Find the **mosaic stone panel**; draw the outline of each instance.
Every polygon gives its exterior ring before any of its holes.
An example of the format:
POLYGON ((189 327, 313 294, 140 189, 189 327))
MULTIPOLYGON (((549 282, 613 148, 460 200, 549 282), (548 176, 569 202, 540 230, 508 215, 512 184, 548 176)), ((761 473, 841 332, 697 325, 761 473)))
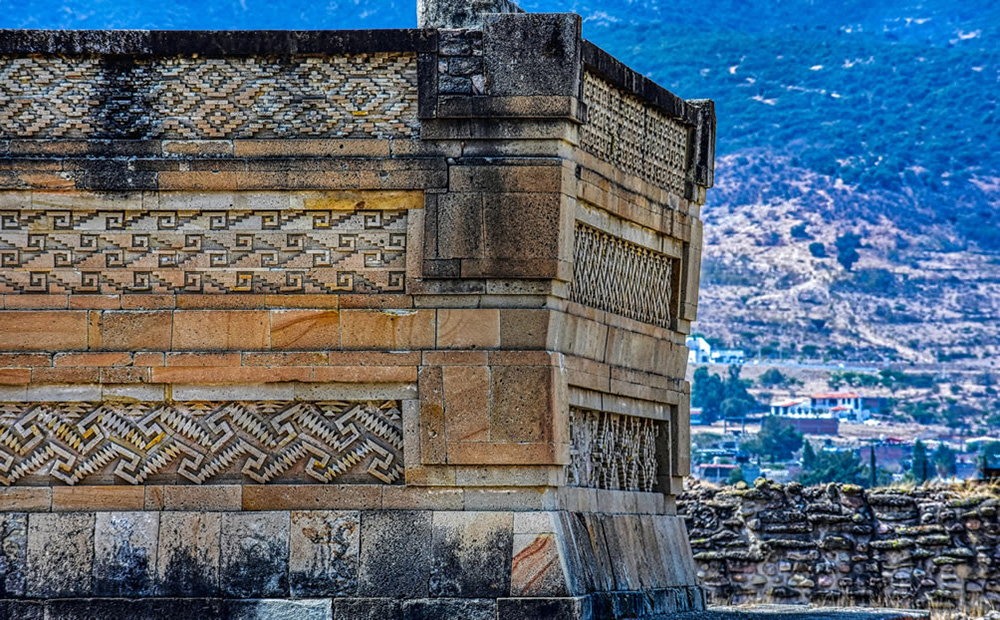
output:
POLYGON ((0 57, 0 138, 106 138, 161 139, 306 138, 415 136, 418 130, 416 54, 400 53, 377 53, 323 57, 275 56, 208 58, 175 57, 114 59, 93 57, 0 57))
POLYGON ((120 481, 136 484, 166 479, 199 484, 215 480, 242 480, 243 476, 257 483, 285 480, 326 483, 335 482, 394 483, 402 474, 402 431, 399 401, 358 402, 208 401, 168 403, 160 402, 122 403, 65 402, 47 403, 0 403, 0 482, 8 486, 28 476, 41 476, 67 484, 120 481))
POLYGON ((388 211, 291 209, 287 210, 204 210, 178 211, 28 210, 0 212, 0 294, 50 294, 85 293, 115 294, 240 293, 305 294, 404 292, 405 287, 406 211, 388 211))
POLYGON ((662 431, 663 422, 635 416, 570 408, 570 424, 571 442, 567 481, 568 486, 650 492, 655 486, 658 462, 657 455, 657 438, 662 431))
POLYGON ((575 233, 574 264, 574 279, 571 284, 570 300, 644 322, 666 327, 671 326, 672 280, 675 259, 577 222, 575 233))
POLYGON ((654 107, 646 105, 640 98, 625 93, 592 73, 586 72, 584 78, 584 100, 587 106, 587 123, 581 127, 581 147, 592 154, 646 180, 684 197, 687 166, 688 129, 683 123, 667 116, 654 107))

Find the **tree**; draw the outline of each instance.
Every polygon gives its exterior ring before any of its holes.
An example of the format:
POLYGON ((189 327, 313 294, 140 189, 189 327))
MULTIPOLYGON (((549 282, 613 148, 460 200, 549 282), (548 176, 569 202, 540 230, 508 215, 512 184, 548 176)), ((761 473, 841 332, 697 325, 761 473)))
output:
POLYGON ((717 420, 719 416, 723 399, 723 383, 720 376, 711 374, 706 367, 699 367, 694 374, 694 380, 692 388, 692 406, 701 408, 703 421, 710 424, 717 420))
POLYGON ((847 233, 844 235, 838 236, 835 243, 837 250, 837 260, 847 271, 851 271, 852 267, 860 258, 857 248, 861 247, 861 237, 854 233, 847 233))
POLYGON ((871 476, 868 468, 864 466, 856 453, 851 450, 846 451, 832 452, 823 451, 816 455, 814 466, 808 469, 804 468, 799 477, 800 482, 807 485, 823 484, 833 482, 853 484, 861 486, 868 486, 871 476))
POLYGON ((737 467, 731 470, 727 478, 726 485, 735 485, 740 482, 745 482, 745 478, 741 468, 737 467))
POLYGON ((784 374, 774 367, 764 372, 759 378, 760 384, 764 387, 772 387, 785 384, 787 379, 784 374))
POLYGON ((827 258, 826 248, 824 244, 820 242, 813 242, 808 246, 811 255, 815 258, 827 258))
POLYGON ((944 443, 942 442, 935 451, 933 455, 933 460, 935 469, 940 477, 954 476, 957 472, 957 460, 954 451, 944 443))
POLYGON ((914 478, 917 482, 922 484, 928 480, 931 474, 931 469, 929 464, 926 446, 922 441, 918 440, 914 444, 911 470, 914 478))
POLYGON ((793 453, 799 450, 803 444, 803 435, 794 430, 792 426, 775 416, 769 416, 763 419, 760 432, 754 437, 743 443, 742 447, 749 452, 768 459, 772 462, 779 461, 786 461, 792 458, 793 453))
POLYGON ((804 443, 801 461, 802 469, 805 470, 811 470, 815 468, 817 457, 815 452, 810 442, 806 441, 804 443))

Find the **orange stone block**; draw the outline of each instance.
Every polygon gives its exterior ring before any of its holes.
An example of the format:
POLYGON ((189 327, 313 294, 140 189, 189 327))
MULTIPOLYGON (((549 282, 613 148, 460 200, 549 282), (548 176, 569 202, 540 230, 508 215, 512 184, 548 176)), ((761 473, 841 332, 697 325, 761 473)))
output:
POLYGON ((344 349, 373 349, 406 350, 432 348, 435 343, 435 310, 342 310, 340 314, 341 334, 341 344, 344 349))
POLYGON ((489 369, 485 366, 452 366, 443 368, 446 431, 449 442, 484 441, 489 440, 490 422, 489 399, 489 369))
POLYGON ((58 486, 52 488, 52 511, 90 511, 99 510, 103 511, 142 510, 144 505, 144 490, 142 486, 82 486, 76 487, 58 486))
POLYGON ((270 310, 270 340, 273 349, 288 349, 309 350, 338 348, 340 343, 339 313, 335 310, 288 309, 290 310, 270 310))
POLYGON ((0 385, 15 385, 26 384, 30 382, 31 370, 26 368, 0 368, 0 385))
POLYGON ((451 349, 482 349, 495 348, 500 345, 500 311, 496 309, 439 309, 438 314, 437 347, 451 349))
POLYGON ((46 351, 85 350, 87 346, 87 313, 76 311, 0 311, 0 350, 15 351, 46 351))
POLYGON ((175 367, 151 367, 150 374, 152 383, 217 384, 268 383, 299 381, 307 382, 312 380, 312 368, 302 367, 175 367))
POLYGON ((124 366, 132 364, 132 357, 130 353, 85 352, 83 353, 63 353, 55 355, 53 362, 55 367, 92 367, 115 366, 124 366))
POLYGON ((269 348, 268 313, 262 310, 177 310, 173 315, 172 345, 174 350, 257 350, 269 348))

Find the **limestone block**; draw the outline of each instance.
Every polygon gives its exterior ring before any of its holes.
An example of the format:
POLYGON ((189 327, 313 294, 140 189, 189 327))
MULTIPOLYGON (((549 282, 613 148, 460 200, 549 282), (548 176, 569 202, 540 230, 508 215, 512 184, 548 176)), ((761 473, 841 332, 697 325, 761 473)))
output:
POLYGON ((570 14, 513 14, 490 16, 484 25, 483 38, 487 95, 566 95, 575 96, 579 93, 581 40, 581 17, 570 14))
POLYGON ((358 595, 364 597, 423 598, 427 596, 431 557, 427 543, 431 538, 431 513, 426 511, 374 511, 361 513, 361 542, 358 595))
POLYGON ((358 512, 309 511, 291 512, 290 522, 289 561, 289 581, 292 596, 351 596, 357 591, 357 584, 360 537, 360 516, 358 512))
POLYGON ((509 592, 510 584, 513 517, 510 512, 435 512, 433 516, 433 531, 429 594, 433 597, 493 597, 504 596, 509 592))
POLYGON ((225 617, 234 620, 329 620, 333 619, 332 603, 330 599, 314 600, 264 600, 228 601, 224 603, 225 617))
POLYGON ((94 539, 95 550, 94 567, 94 594, 100 596, 148 596, 154 594, 155 584, 159 514, 154 512, 99 512, 96 516, 94 539))
POLYGON ((512 596, 538 597, 567 596, 568 592, 560 558, 556 536, 552 533, 540 533, 536 534, 514 534, 510 592, 512 596))
POLYGON ((0 513, 0 598, 20 597, 25 594, 25 576, 27 556, 28 530, 28 516, 23 513, 8 513, 0 513))
POLYGON ((587 597, 567 597, 565 598, 503 598, 497 600, 497 620, 575 620, 592 617, 591 606, 591 599, 587 597))
POLYGON ((0 618, 8 618, 20 620, 42 620, 45 616, 45 610, 42 602, 28 601, 0 600, 0 618))
POLYGON ((157 560, 157 593, 162 596, 190 596, 195 597, 216 596, 219 588, 219 564, 221 521, 221 514, 209 512, 163 512, 160 517, 160 530, 157 560))
POLYGON ((30 597, 45 598, 74 596, 89 596, 92 591, 92 568, 94 556, 94 517, 93 513, 43 514, 29 515, 28 531, 26 587, 25 592, 30 597))
POLYGON ((289 512, 250 512, 246 513, 223 513, 221 529, 220 570, 220 584, 224 595, 240 598, 288 596, 288 578, 287 571, 289 552, 289 512))

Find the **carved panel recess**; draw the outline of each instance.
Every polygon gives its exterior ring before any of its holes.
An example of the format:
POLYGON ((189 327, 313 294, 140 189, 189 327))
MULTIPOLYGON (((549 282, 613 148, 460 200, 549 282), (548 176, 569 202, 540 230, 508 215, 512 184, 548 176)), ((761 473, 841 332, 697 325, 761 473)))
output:
POLYGON ((669 328, 671 319, 672 279, 675 259, 606 233, 578 222, 575 229, 574 276, 570 291, 570 300, 589 306, 618 314, 640 321, 669 328))
POLYGON ((640 98, 627 94, 590 72, 584 74, 584 100, 587 105, 587 123, 581 127, 581 147, 596 156, 646 180, 684 197, 687 171, 688 128, 682 123, 665 115, 657 109, 644 103, 640 98))
POLYGON ((206 58, 180 57, 128 58, 115 63, 99 57, 0 57, 0 138, 81 138, 182 139, 384 137, 410 137, 418 134, 416 54, 377 53, 338 56, 246 57, 206 58))
POLYGON ((123 481, 128 483, 240 481, 245 477, 260 484, 272 481, 394 483, 402 474, 402 427, 399 401, 357 402, 336 401, 324 402, 247 401, 193 402, 90 403, 84 402, 33 403, 0 403, 0 481, 7 486, 27 477, 70 484, 123 481))
POLYGON ((407 216, 405 211, 288 210, 202 210, 180 211, 154 210, 29 210, 0 212, 0 293, 62 294, 71 293, 117 294, 242 293, 304 294, 404 292, 405 286, 405 261, 407 216))
POLYGON ((657 439, 662 431, 663 422, 641 417, 571 408, 570 413, 570 425, 571 441, 567 485, 593 488, 650 492, 654 489, 658 467, 657 448, 657 439))

